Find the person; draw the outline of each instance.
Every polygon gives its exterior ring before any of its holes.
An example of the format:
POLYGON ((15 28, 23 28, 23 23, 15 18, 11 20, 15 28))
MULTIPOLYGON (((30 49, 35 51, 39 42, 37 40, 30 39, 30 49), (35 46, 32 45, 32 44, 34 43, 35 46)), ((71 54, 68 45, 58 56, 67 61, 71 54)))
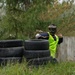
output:
POLYGON ((49 48, 51 55, 51 56, 53 60, 53 61, 57 62, 56 57, 56 53, 57 45, 63 42, 63 38, 62 34, 60 34, 56 35, 57 30, 57 26, 54 24, 52 24, 48 26, 49 32, 44 32, 36 34, 35 37, 37 39, 47 39, 49 42, 49 48))

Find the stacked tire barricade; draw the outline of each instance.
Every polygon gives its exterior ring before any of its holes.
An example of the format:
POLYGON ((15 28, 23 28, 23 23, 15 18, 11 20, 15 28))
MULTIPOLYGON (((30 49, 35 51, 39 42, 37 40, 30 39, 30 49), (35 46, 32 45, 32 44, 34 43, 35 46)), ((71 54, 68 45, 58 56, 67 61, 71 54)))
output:
POLYGON ((24 45, 25 51, 24 49, 24 54, 23 54, 26 59, 26 61, 27 61, 29 65, 38 65, 36 66, 41 65, 43 65, 49 62, 51 57, 50 56, 49 44, 48 40, 38 39, 34 39, 30 40, 26 40, 24 41, 24 45))
POLYGON ((21 40, 4 40, 0 41, 0 65, 6 65, 8 61, 8 63, 16 63, 17 62, 21 63, 24 49, 23 45, 23 41, 21 40))

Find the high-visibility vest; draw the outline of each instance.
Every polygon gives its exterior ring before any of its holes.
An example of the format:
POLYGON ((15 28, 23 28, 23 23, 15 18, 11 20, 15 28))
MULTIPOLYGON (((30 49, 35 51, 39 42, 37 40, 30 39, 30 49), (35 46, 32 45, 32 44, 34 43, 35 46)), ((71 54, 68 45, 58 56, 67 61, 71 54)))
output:
POLYGON ((49 32, 48 31, 49 37, 48 41, 49 39, 49 49, 51 53, 51 55, 54 59, 56 55, 56 52, 57 46, 59 39, 57 35, 55 35, 56 39, 55 41, 53 37, 52 36, 52 34, 51 36, 49 32))

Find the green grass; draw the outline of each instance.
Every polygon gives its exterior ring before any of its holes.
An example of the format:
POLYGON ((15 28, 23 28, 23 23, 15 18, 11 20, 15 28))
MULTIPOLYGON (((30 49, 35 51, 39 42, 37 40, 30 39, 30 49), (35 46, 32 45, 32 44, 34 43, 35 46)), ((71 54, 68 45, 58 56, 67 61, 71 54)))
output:
POLYGON ((27 67, 26 62, 24 62, 20 64, 18 63, 14 65, 13 64, 9 65, 10 64, 6 65, 8 66, 0 67, 0 75, 75 75, 75 62, 63 62, 58 64, 52 65, 54 64, 48 63, 49 64, 42 66, 37 67, 39 68, 36 67, 28 66, 27 67))

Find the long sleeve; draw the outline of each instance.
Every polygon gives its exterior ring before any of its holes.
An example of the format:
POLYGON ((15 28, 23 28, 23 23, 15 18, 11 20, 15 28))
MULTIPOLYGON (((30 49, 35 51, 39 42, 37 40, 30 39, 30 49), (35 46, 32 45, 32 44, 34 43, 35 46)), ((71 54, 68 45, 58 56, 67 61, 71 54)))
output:
MULTIPOLYGON (((48 41, 49 37, 49 34, 46 32, 41 32, 43 33, 39 33, 35 35, 35 38, 38 39, 47 39, 48 41)), ((58 44, 61 44, 63 41, 63 37, 59 38, 58 44)))
POLYGON ((48 39, 49 37, 48 33, 46 32, 41 32, 43 33, 36 34, 35 37, 37 39, 48 39))
POLYGON ((59 38, 58 44, 61 44, 63 41, 63 37, 61 38, 59 38))

